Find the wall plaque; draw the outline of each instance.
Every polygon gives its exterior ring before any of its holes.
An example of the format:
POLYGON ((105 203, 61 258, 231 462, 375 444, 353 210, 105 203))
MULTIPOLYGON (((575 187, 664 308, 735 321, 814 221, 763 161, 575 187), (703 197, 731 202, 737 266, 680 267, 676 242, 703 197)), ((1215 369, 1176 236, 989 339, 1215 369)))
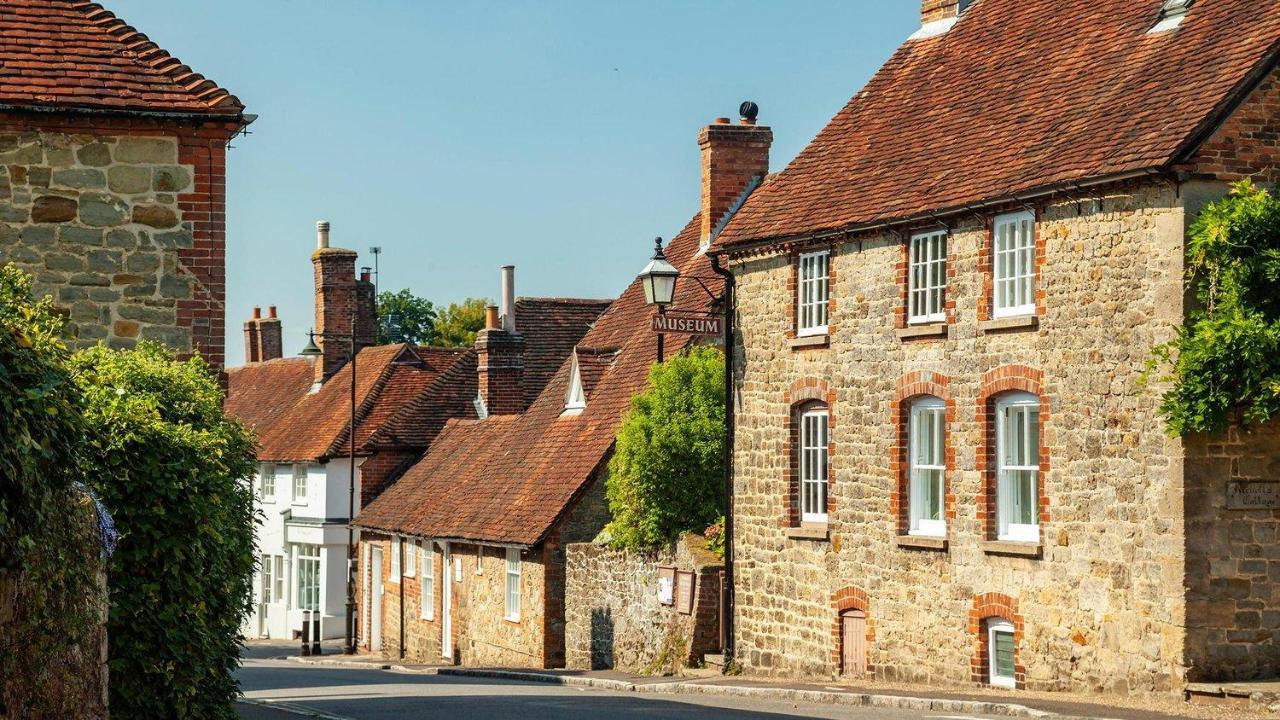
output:
POLYGON ((663 605, 672 605, 674 601, 674 592, 675 568, 658 566, 658 596, 659 602, 663 605))
POLYGON ((683 614, 692 614, 693 610, 695 577, 693 572, 689 571, 678 571, 676 574, 676 607, 677 611, 683 614))
POLYGON ((1228 481, 1227 486, 1227 509, 1232 510, 1263 509, 1271 509, 1280 508, 1280 482, 1268 481, 1228 481))

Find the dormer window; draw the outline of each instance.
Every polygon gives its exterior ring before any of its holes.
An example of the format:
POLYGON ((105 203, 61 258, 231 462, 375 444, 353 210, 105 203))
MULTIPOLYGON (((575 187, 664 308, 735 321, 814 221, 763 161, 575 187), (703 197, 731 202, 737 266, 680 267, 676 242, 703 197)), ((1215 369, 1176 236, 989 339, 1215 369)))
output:
POLYGON ((973 4, 975 0, 959 0, 958 7, 958 13, 963 13, 973 4))
POLYGON ((1161 32, 1173 29, 1180 25, 1194 0, 1163 0, 1157 22, 1150 32, 1161 32))
POLYGON ((580 367, 575 353, 571 371, 571 380, 565 403, 564 410, 566 414, 575 414, 585 409, 586 405, 585 389, 582 380, 580 367))

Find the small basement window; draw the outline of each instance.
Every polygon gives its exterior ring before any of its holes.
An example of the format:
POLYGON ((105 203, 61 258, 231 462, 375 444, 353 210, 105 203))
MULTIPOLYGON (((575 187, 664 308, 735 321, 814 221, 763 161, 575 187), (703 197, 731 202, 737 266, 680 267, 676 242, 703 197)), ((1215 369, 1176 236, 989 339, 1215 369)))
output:
POLYGON ((994 687, 1016 688, 1015 661, 1015 630, 1012 624, 1002 619, 993 619, 988 622, 989 683, 994 687))
POLYGON ((1176 28, 1181 24, 1194 0, 1164 0, 1156 23, 1149 32, 1153 33, 1166 31, 1176 28))

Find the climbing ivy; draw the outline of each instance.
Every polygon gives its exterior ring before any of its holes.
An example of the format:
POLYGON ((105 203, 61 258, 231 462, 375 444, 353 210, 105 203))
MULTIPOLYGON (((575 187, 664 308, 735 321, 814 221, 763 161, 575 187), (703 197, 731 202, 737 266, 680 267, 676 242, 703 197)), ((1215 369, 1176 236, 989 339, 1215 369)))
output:
POLYGON ((231 673, 238 665, 241 623, 250 609, 254 551, 255 514, 249 477, 254 473, 255 440, 250 432, 222 412, 223 393, 209 365, 199 358, 179 362, 161 345, 143 342, 133 351, 116 351, 101 346, 78 352, 71 360, 72 375, 84 397, 86 430, 81 459, 86 482, 98 492, 123 534, 109 565, 110 608, 109 621, 112 714, 118 717, 215 720, 236 718, 233 702, 240 688, 231 673))
POLYGON ((92 637, 101 609, 97 584, 100 552, 91 502, 74 487, 78 477, 76 451, 81 433, 80 397, 64 365, 69 353, 59 338, 65 324, 48 299, 33 302, 30 278, 11 265, 0 266, 0 717, 73 718, 93 710, 84 706, 83 698, 93 697, 97 680, 95 656, 85 657, 78 646, 92 637))
POLYGON ((1159 367, 1167 368, 1171 387, 1163 396, 1160 408, 1171 435, 1223 431, 1238 416, 1245 424, 1262 423, 1280 412, 1280 270, 1280 200, 1246 180, 1235 184, 1227 197, 1204 207, 1188 230, 1186 275, 1195 300, 1187 321, 1171 342, 1157 346, 1148 373, 1159 367))

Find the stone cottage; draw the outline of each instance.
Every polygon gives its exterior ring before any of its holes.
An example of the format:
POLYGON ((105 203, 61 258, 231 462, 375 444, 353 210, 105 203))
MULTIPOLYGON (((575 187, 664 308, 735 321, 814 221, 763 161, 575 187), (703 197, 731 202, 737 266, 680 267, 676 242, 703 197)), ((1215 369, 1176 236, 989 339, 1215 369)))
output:
MULTIPOLYGON (((494 413, 480 420, 450 420, 424 457, 356 518, 361 529, 361 647, 414 661, 543 668, 565 666, 566 544, 593 540, 609 519, 603 481, 616 435, 633 395, 646 389, 649 366, 657 359, 658 345, 639 280, 626 289, 584 336, 525 413, 494 413)), ((702 163, 701 210, 666 247, 666 256, 687 277, 697 277, 707 289, 692 280, 678 284, 675 308, 706 313, 723 284, 702 252, 745 193, 767 174, 771 131, 747 119, 735 126, 723 118, 699 133, 702 163)), ((477 347, 507 343, 511 329, 494 324, 477 338, 477 347)), ((672 355, 693 341, 690 335, 667 335, 664 352, 672 355)), ((501 371, 490 362, 487 379, 480 386, 506 392, 491 374, 501 371)), ((643 243, 637 243, 638 266, 646 255, 643 243)))
POLYGON ((1187 226, 1202 205, 1243 176, 1274 183, 1280 154, 1280 5, 1252 0, 1100 0, 1085 7, 1048 0, 922 0, 922 25, 788 167, 754 192, 712 246, 737 277, 738 364, 735 456, 736 657, 750 672, 780 676, 868 676, 895 681, 1127 693, 1180 691, 1187 681, 1274 677, 1280 670, 1280 563, 1274 550, 1280 515, 1273 484, 1280 465, 1280 428, 1236 428, 1222 437, 1169 438, 1157 411, 1161 386, 1141 382, 1153 345, 1172 338, 1185 316, 1184 258, 1187 226))
POLYGON ((37 295, 52 295, 70 314, 73 347, 105 342, 111 347, 131 347, 139 338, 160 341, 184 353, 198 352, 219 370, 223 366, 225 322, 225 162, 227 143, 254 119, 237 98, 189 68, 98 4, 73 0, 8 0, 0 5, 0 262, 12 262, 35 277, 37 295))
MULTIPOLYGON (((229 370, 227 410, 250 425, 259 435, 257 488, 264 519, 256 537, 260 565, 255 581, 255 611, 247 618, 244 633, 251 637, 288 638, 301 627, 305 610, 320 611, 323 637, 345 636, 349 504, 357 510, 372 500, 426 450, 448 417, 476 418, 477 366, 497 365, 481 343, 475 348, 420 347, 404 344, 375 346, 376 316, 373 286, 367 273, 356 276, 357 252, 330 246, 328 222, 318 222, 317 249, 312 256, 315 281, 315 327, 329 338, 317 338, 321 354, 315 357, 281 357, 281 322, 272 309, 264 319, 258 311, 245 325, 246 365, 229 370), (352 371, 346 338, 356 328, 356 426, 355 469, 351 468, 350 423, 352 371), (356 493, 350 497, 353 475, 356 493)), ((522 318, 520 384, 534 397, 607 304, 601 301, 529 298, 513 299, 513 315, 522 318)), ((508 286, 514 288, 514 268, 503 269, 508 286)))

